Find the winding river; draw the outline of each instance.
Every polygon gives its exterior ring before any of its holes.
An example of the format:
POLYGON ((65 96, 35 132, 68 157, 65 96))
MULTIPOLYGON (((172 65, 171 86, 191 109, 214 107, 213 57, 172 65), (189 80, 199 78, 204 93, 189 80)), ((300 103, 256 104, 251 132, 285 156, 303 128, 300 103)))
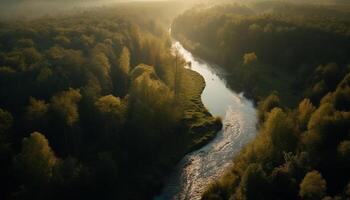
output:
POLYGON ((256 133, 256 111, 252 102, 241 95, 243 94, 238 94, 227 87, 225 82, 222 78, 222 72, 218 71, 218 68, 209 63, 195 57, 181 45, 178 41, 173 41, 172 50, 177 50, 182 57, 188 62, 191 62, 191 69, 201 74, 205 78, 206 86, 202 94, 202 101, 213 116, 220 116, 223 120, 223 130, 218 133, 215 139, 205 146, 198 150, 186 155, 178 165, 170 176, 161 194, 153 199, 156 200, 193 200, 200 199, 201 195, 210 182, 220 177, 223 173, 232 163, 232 159, 242 148, 245 144, 255 137, 256 133))

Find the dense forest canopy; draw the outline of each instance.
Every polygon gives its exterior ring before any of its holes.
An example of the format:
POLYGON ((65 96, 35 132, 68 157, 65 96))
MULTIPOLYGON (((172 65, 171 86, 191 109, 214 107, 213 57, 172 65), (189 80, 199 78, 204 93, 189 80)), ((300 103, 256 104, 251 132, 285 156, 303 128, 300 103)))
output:
POLYGON ((1 187, 0 191, 2 199, 86 199, 138 199, 149 198, 160 189, 165 175, 185 153, 211 138, 221 126, 220 120, 212 117, 200 101, 200 95, 204 87, 204 81, 198 74, 185 69, 183 61, 172 54, 170 50, 171 43, 165 23, 174 15, 175 11, 166 13, 166 8, 175 4, 140 4, 95 9, 78 14, 39 18, 34 20, 13 20, 5 21, 0 24, 0 129, 1 187), (164 10, 162 18, 154 12, 160 8, 164 10), (180 66, 175 74, 175 62, 180 66), (175 76, 180 80, 174 85, 175 76))
POLYGON ((292 3, 271 2, 258 2, 251 5, 221 5, 206 9, 195 9, 187 11, 176 19, 173 25, 174 35, 196 54, 218 63, 230 74, 226 78, 231 87, 245 92, 256 100, 258 109, 259 131, 258 135, 233 161, 233 165, 219 181, 213 182, 204 195, 204 199, 349 199, 350 176, 348 171, 350 162, 348 158, 350 125, 349 55, 350 41, 350 10, 346 7, 335 5, 329 6, 293 4, 292 3))
POLYGON ((225 175, 210 184, 201 199, 228 199, 232 200, 269 199, 337 200, 350 198, 350 9, 348 0, 311 0, 307 2, 300 0, 291 1, 277 0, 200 0, 182 1, 74 0, 0 0, 0 199, 151 199, 160 192, 167 176, 186 153, 198 149, 215 137, 217 132, 222 129, 221 119, 212 116, 202 103, 201 95, 205 87, 205 80, 198 73, 189 69, 192 63, 187 63, 171 47, 174 40, 169 35, 169 27, 173 37, 194 54, 213 63, 224 72, 221 76, 229 87, 238 92, 242 92, 255 102, 258 121, 256 138, 236 155, 225 175))
MULTIPOLYGON (((303 88, 314 87, 319 81, 315 74, 320 72, 315 69, 331 63, 337 64, 335 73, 344 73, 349 62, 347 51, 350 46, 350 31, 349 27, 350 11, 344 11, 342 7, 328 7, 270 2, 259 2, 250 7, 238 4, 229 6, 220 5, 209 9, 198 9, 187 11, 175 20, 173 30, 176 36, 189 48, 198 54, 203 55, 219 64, 233 75, 227 81, 236 89, 244 89, 247 94, 257 99, 261 96, 266 96, 273 89, 281 93, 281 99, 286 103, 293 104, 304 95, 298 92, 303 88), (252 53, 256 55, 256 62, 246 64, 245 57, 252 53), (294 73, 294 77, 287 76, 294 73)), ((310 88, 304 93, 315 102, 326 93, 317 94, 317 88, 310 88)), ((340 77, 336 74, 324 80, 329 88, 335 88, 336 82, 340 77)))

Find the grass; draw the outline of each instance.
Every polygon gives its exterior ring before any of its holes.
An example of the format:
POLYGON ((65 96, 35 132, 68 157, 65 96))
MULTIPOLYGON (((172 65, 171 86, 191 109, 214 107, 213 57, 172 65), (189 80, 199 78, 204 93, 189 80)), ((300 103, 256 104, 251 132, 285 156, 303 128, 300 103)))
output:
POLYGON ((180 94, 180 102, 184 108, 184 113, 183 120, 186 125, 189 129, 188 138, 189 136, 188 150, 192 151, 201 147, 204 145, 216 136, 216 133, 222 129, 222 124, 220 119, 212 116, 203 104, 201 99, 201 95, 205 87, 205 82, 202 76, 196 72, 188 69, 184 69, 181 77, 180 94))

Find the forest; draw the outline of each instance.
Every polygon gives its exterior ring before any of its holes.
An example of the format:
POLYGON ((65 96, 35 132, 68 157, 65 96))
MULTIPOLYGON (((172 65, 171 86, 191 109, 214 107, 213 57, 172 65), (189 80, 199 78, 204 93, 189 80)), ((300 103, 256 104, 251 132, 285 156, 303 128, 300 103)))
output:
POLYGON ((244 5, 234 4, 188 10, 175 19, 173 26, 174 34, 188 49, 200 56, 217 63, 228 72, 225 78, 231 88, 243 91, 257 103, 258 131, 257 137, 245 147, 233 160, 232 165, 221 179, 213 182, 201 199, 310 199, 337 200, 350 198, 349 158, 350 146, 350 70, 349 66, 350 28, 350 8, 345 6, 323 6, 307 4, 297 4, 282 2, 257 2, 248 6, 244 5))
POLYGON ((350 46, 350 31, 349 26, 350 9, 346 10, 342 7, 321 7, 310 5, 287 5, 283 3, 259 2, 249 7, 236 4, 229 6, 222 5, 207 9, 189 10, 175 19, 173 26, 173 31, 177 38, 183 42, 185 46, 197 54, 209 59, 225 68, 232 75, 226 79, 235 90, 244 90, 247 95, 257 100, 261 97, 268 95, 272 88, 281 94, 281 98, 284 103, 295 106, 302 97, 306 96, 315 102, 326 94, 326 88, 334 89, 338 80, 342 78, 340 74, 345 73, 349 59, 346 51, 350 46), (336 65, 334 74, 327 78, 323 78, 324 82, 316 74, 321 72, 317 68, 333 63, 336 65), (305 93, 299 92, 305 89, 305 93))
POLYGON ((165 25, 175 12, 174 3, 140 4, 142 3, 104 8, 98 8, 83 12, 52 17, 48 16, 27 20, 2 20, 0 24, 0 174, 1 183, 0 194, 1 199, 149 199, 160 189, 165 176, 184 154, 207 142, 221 127, 221 121, 210 114, 201 102, 200 95, 205 86, 204 80, 199 74, 184 68, 184 62, 170 51, 171 42, 165 25))
POLYGON ((195 0, 130 1, 114 0, 30 0, 0 0, 0 199, 33 199, 38 200, 55 199, 188 200, 343 200, 350 199, 350 3, 346 0, 195 0))

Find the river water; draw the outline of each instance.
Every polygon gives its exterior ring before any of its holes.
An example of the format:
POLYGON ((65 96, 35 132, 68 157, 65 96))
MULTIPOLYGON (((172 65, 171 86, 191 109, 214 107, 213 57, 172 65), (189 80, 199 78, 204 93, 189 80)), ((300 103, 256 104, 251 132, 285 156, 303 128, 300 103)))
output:
POLYGON ((174 171, 170 176, 160 195, 154 198, 154 200, 196 200, 200 198, 205 189, 213 180, 217 180, 232 163, 233 158, 242 148, 248 142, 256 136, 256 111, 252 102, 244 97, 244 96, 233 91, 227 87, 221 72, 214 65, 204 61, 195 57, 178 42, 174 41, 172 46, 172 50, 177 50, 182 57, 188 62, 192 62, 191 69, 201 74, 205 78, 206 86, 202 94, 202 101, 211 114, 215 116, 220 116, 223 120, 223 130, 218 133, 215 139, 205 146, 198 150, 186 155, 176 167, 174 171))

